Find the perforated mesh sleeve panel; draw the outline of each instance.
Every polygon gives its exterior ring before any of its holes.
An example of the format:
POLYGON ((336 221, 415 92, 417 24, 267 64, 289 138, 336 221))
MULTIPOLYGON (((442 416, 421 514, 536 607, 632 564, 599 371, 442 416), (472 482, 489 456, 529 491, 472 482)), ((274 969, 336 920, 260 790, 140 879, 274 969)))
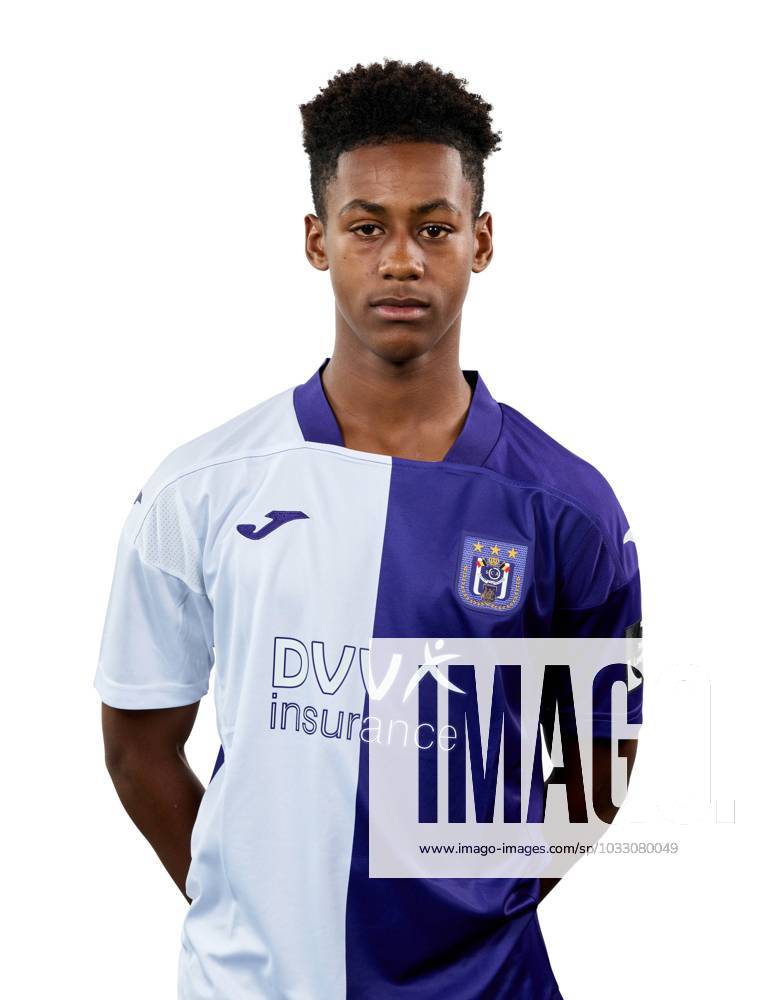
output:
POLYGON ((170 485, 160 492, 143 522, 135 542, 143 560, 147 563, 182 580, 192 590, 200 594, 205 593, 202 574, 199 544, 180 494, 175 485, 170 485))

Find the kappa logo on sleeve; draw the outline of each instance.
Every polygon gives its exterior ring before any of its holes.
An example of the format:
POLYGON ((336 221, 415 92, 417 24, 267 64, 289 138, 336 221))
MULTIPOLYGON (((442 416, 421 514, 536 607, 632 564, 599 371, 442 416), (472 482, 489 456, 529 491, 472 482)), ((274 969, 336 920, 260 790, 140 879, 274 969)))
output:
POLYGON ((464 532, 461 557, 456 580, 457 593, 464 603, 474 608, 500 612, 510 611, 518 605, 522 596, 524 576, 528 552, 528 546, 515 542, 489 538, 464 532))
POLYGON ((306 519, 310 516, 301 511, 277 510, 273 510, 264 515, 271 520, 257 531, 256 524, 237 524, 237 531, 243 536, 251 540, 260 540, 290 521, 300 519, 306 519))

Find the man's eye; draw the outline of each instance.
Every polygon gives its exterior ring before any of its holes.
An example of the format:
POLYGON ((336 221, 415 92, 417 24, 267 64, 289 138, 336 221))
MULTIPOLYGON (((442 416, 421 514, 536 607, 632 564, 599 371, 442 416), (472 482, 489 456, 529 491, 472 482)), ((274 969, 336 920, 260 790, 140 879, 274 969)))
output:
MULTIPOLYGON (((430 224, 426 226, 425 225, 424 230, 431 230, 435 231, 437 230, 439 234, 444 233, 448 234, 450 231, 447 227, 434 224, 430 224)), ((440 235, 436 236, 432 235, 428 238, 432 240, 441 239, 440 235)))
POLYGON ((368 230, 381 228, 375 224, 370 223, 368 224, 362 224, 352 229, 353 232, 361 232, 365 236, 370 236, 374 234, 367 232, 363 232, 363 230, 368 230))

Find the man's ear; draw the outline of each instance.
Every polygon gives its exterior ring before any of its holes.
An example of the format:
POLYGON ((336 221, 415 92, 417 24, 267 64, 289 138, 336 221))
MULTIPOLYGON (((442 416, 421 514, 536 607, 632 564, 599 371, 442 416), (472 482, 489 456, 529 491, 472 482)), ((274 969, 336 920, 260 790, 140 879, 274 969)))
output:
POLYGON ((490 212, 484 212, 479 217, 475 224, 474 249, 472 271, 476 273, 483 271, 488 265, 493 255, 492 228, 492 218, 490 212))
POLYGON ((308 260, 316 269, 324 271, 330 269, 325 249, 325 235, 322 221, 316 215, 309 213, 304 217, 305 231, 305 252, 308 260))

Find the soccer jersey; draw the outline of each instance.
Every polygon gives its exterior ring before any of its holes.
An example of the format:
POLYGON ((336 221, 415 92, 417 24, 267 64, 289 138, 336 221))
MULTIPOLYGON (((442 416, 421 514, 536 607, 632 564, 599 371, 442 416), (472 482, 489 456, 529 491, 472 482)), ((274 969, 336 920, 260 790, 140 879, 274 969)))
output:
MULTIPOLYGON (((166 708, 194 703, 206 694, 215 657, 214 694, 220 749, 194 825, 179 962, 179 1000, 385 1000, 389 998, 550 1000, 560 996, 537 920, 538 881, 534 878, 370 878, 368 860, 368 747, 356 728, 370 707, 363 660, 375 637, 459 636, 476 637, 625 636, 641 618, 638 562, 625 516, 606 479, 511 407, 495 400, 477 371, 463 371, 473 393, 463 429, 442 461, 432 463, 347 449, 320 377, 328 357, 305 383, 285 390, 169 454, 137 496, 122 533, 94 685, 105 704, 124 709, 166 708)), ((610 736, 611 704, 596 703, 594 734, 610 736)), ((641 722, 641 684, 628 693, 628 722, 641 722)))

